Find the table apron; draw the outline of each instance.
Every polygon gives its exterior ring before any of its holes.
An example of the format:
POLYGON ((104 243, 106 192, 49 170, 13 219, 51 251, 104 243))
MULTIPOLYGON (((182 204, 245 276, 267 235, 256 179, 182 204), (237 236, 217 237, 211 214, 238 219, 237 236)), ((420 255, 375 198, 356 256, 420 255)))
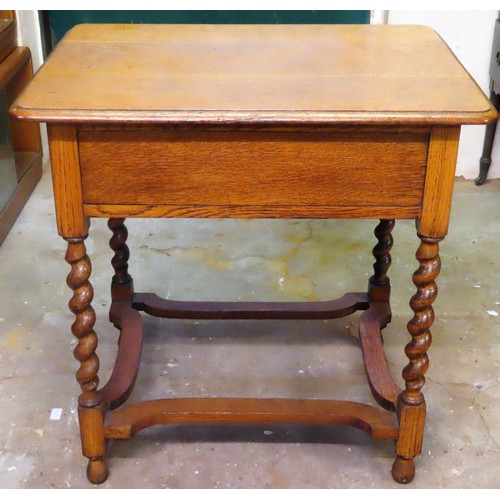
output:
POLYGON ((78 131, 78 148, 84 209, 87 216, 188 217, 274 217, 287 218, 316 217, 414 218, 420 214, 429 144, 429 132, 340 131, 328 132, 218 132, 143 130, 94 130, 85 128, 78 131))

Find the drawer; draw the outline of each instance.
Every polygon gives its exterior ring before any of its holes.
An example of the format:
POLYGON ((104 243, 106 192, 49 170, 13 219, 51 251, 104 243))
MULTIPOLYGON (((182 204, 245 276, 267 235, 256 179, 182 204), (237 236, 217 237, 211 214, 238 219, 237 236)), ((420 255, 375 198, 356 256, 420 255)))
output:
POLYGON ((189 132, 81 129, 78 134, 80 163, 84 204, 97 205, 171 206, 186 207, 214 206, 227 207, 291 207, 293 213, 307 217, 307 207, 328 207, 414 207, 416 212, 422 200, 429 137, 428 133, 347 131, 300 133, 282 132, 189 132), (296 207, 304 207, 303 213, 296 207))

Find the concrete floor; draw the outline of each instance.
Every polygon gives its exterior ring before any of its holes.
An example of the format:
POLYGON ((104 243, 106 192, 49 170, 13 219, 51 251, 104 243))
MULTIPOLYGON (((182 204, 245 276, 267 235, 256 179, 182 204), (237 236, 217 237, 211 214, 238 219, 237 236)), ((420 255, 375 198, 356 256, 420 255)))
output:
MULTIPOLYGON (((65 242, 57 236, 50 180, 47 171, 0 251, 0 488, 500 488, 500 223, 500 181, 492 181, 479 188, 466 181, 457 181, 450 233, 441 247, 443 269, 439 279, 440 291, 435 307, 437 318, 425 392, 429 408, 423 454, 416 460, 417 474, 412 485, 398 486, 390 476, 394 445, 388 441, 372 441, 356 430, 344 428, 281 426, 156 427, 145 430, 132 440, 109 444, 110 479, 101 486, 90 485, 85 478, 86 460, 81 456, 76 411, 78 387, 73 377, 78 365, 71 352, 76 342, 68 330, 73 318, 66 306, 71 294, 64 281, 70 267, 64 262, 65 242), (63 409, 59 419, 51 420, 53 409, 63 409)), ((130 269, 138 291, 153 291, 166 297, 190 300, 312 300, 334 298, 348 291, 364 291, 371 271, 374 221, 335 221, 129 220, 130 269)), ((353 316, 339 320, 312 322, 204 322, 146 319, 147 335, 141 368, 132 403, 148 398, 176 396, 238 396, 335 398, 371 403, 356 338, 357 318, 353 316)), ((412 315, 407 302, 414 290, 410 277, 417 265, 414 256, 418 243, 412 221, 396 224, 391 275, 393 286, 393 321, 385 332, 386 354, 396 381, 406 361, 402 348, 409 339, 405 324, 412 315)), ((94 306, 99 315, 96 328, 100 336, 101 380, 109 378, 118 334, 107 321, 108 286, 111 274, 109 236, 105 220, 94 220, 87 246, 93 262, 94 306)))

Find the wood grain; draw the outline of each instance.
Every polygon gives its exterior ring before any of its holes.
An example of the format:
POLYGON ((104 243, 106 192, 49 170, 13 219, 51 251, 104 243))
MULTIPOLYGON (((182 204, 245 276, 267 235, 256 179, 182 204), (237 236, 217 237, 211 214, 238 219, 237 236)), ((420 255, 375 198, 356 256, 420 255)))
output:
POLYGON ((344 133, 302 133, 298 134, 276 133, 259 134, 245 133, 226 133, 102 131, 81 130, 78 135, 84 202, 88 204, 159 205, 163 204, 204 206, 286 206, 291 204, 298 206, 392 206, 397 194, 397 205, 405 207, 416 207, 420 205, 423 188, 428 136, 424 134, 344 133))
POLYGON ((369 386, 375 399, 381 406, 390 411, 395 411, 398 396, 401 390, 394 382, 391 376, 384 353, 381 330, 390 321, 391 315, 389 304, 378 302, 371 305, 369 309, 363 312, 359 321, 359 333, 362 353, 369 386))
POLYGON ((407 325, 408 330, 412 338, 404 349, 410 363, 403 369, 402 375, 405 381, 405 388, 398 397, 397 409, 400 431, 396 447, 396 452, 398 456, 393 468, 393 477, 400 482, 408 482, 413 477, 407 473, 414 470, 409 461, 421 453, 425 426, 426 404, 422 391, 425 381, 425 376, 429 363, 427 353, 432 341, 430 329, 434 321, 434 313, 432 305, 437 295, 437 287, 435 281, 440 271, 439 240, 421 237, 421 243, 416 254, 420 267, 413 273, 413 282, 417 288, 417 292, 411 298, 410 305, 414 315, 407 325), (401 462, 402 458, 407 462, 401 462))
POLYGON ((20 118, 40 121, 194 123, 420 123, 484 123, 498 116, 494 108, 437 33, 424 26, 372 25, 194 25, 80 25, 71 30, 59 44, 13 111, 20 118))
POLYGON ((104 432, 104 409, 102 405, 92 408, 88 408, 79 406, 78 411, 83 455, 88 458, 87 473, 87 477, 89 481, 95 484, 100 484, 107 479, 109 472, 105 459, 106 447, 106 442, 104 432))
POLYGON ((397 407, 400 432, 396 447, 396 452, 398 456, 406 459, 410 459, 420 454, 422 450, 423 438, 425 428, 426 406, 425 402, 418 405, 409 405, 400 400, 397 407))
POLYGON ((2 14, 10 11, 0 11, 0 61, 3 61, 9 54, 17 45, 16 21, 11 18, 5 19, 6 14, 2 14))
POLYGON ((218 398, 189 398, 185 399, 161 399, 141 403, 125 408, 116 410, 107 416, 105 427, 105 434, 108 439, 127 439, 149 426, 161 424, 201 423, 282 424, 292 423, 299 424, 325 424, 354 426, 375 438, 397 438, 398 433, 393 414, 361 403, 341 401, 280 399, 218 398))
POLYGON ((139 312, 131 308, 130 302, 117 302, 112 303, 110 311, 110 319, 121 331, 118 351, 111 376, 109 380, 104 387, 100 390, 105 408, 112 410, 118 407, 126 401, 132 392, 137 377, 142 349, 143 333, 142 322, 142 318, 139 312))
POLYGON ((89 217, 107 218, 111 217, 156 218, 235 218, 243 219, 256 218, 275 218, 292 219, 309 218, 326 219, 330 218, 347 219, 414 219, 422 213, 420 207, 380 206, 338 206, 334 205, 294 206, 287 205, 277 206, 270 205, 262 206, 245 206, 239 205, 221 206, 169 205, 165 204, 159 205, 120 205, 98 204, 84 204, 84 214, 89 217))
POLYGON ((358 310, 363 310, 369 307, 368 297, 366 293, 347 293, 337 300, 310 302, 225 302, 182 301, 162 299, 153 293, 135 293, 133 297, 133 307, 154 316, 166 318, 201 319, 328 319, 344 317, 353 313, 358 310))
POLYGON ((89 461, 87 473, 92 483, 106 480, 105 439, 126 439, 152 425, 187 423, 258 423, 337 424, 357 427, 374 437, 397 439, 393 476, 400 483, 410 482, 415 472, 413 457, 421 452, 425 415, 424 385, 439 261, 437 241, 447 233, 460 125, 497 120, 497 111, 435 32, 422 26, 345 26, 85 25, 74 28, 58 46, 29 87, 11 108, 12 115, 23 120, 48 122, 58 230, 69 242, 66 260, 72 265, 68 283, 74 293, 69 306, 76 316, 73 331, 79 342, 74 354, 81 363, 77 378, 82 390, 79 409, 83 450, 89 461), (382 219, 376 230, 375 265, 367 294, 349 294, 337 301, 323 303, 231 304, 173 302, 148 294, 134 294, 128 268, 126 217, 351 218, 382 219), (186 318, 323 318, 336 317, 370 307, 360 318, 360 338, 369 383, 376 401, 394 414, 359 403, 342 401, 222 398, 153 400, 119 408, 132 391, 139 364, 142 339, 142 319, 137 309, 159 316, 186 318), (420 265, 413 278, 418 291, 410 301, 414 316, 407 327, 412 337, 405 350, 409 362, 403 372, 406 387, 402 393, 392 380, 384 356, 380 330, 390 321, 388 268, 390 264, 393 219, 416 218, 421 244, 417 255, 420 265), (111 218, 114 278, 110 319, 123 334, 109 384, 98 391, 98 362, 89 261, 84 244, 90 216, 111 218))
POLYGON ((71 332, 77 338, 78 343, 74 349, 74 355, 80 364, 76 377, 82 392, 79 399, 80 406, 91 408, 99 405, 102 399, 97 391, 99 380, 98 376, 99 364, 99 359, 96 353, 98 339, 93 327, 96 319, 94 310, 91 304, 94 295, 93 288, 89 280, 92 270, 92 266, 86 250, 83 238, 69 239, 65 259, 71 268, 66 280, 68 287, 74 292, 68 304, 71 311, 76 317, 71 327, 71 332))
POLYGON ((412 280, 417 290, 410 300, 410 306, 414 314, 413 318, 408 323, 407 327, 412 339, 404 348, 409 361, 408 365, 402 370, 406 388, 401 397, 406 404, 421 405, 424 401, 424 397, 421 391, 425 381, 425 375, 429 363, 427 353, 432 341, 430 329, 434 321, 434 311, 432 305, 437 296, 438 289, 435 281, 440 272, 441 264, 439 253, 439 240, 421 237, 421 243, 416 254, 419 264, 418 269, 414 272, 412 280))
POLYGON ((5 87, 10 81, 25 65, 29 63, 30 59, 30 52, 28 48, 24 47, 17 47, 3 60, 0 66, 0 87, 5 87))
MULTIPOLYGON (((42 157, 39 125, 37 123, 21 122, 2 115, 2 120, 8 120, 7 124, 2 125, 4 140, 7 133, 7 139, 11 141, 11 145, 2 143, 1 161, 9 153, 3 149, 9 150, 12 145, 15 164, 18 185, 0 214, 0 244, 4 241, 42 175, 42 157)), ((0 37, 1 52, 0 77, 0 88, 5 97, 8 107, 18 97, 32 76, 30 53, 29 49, 22 47, 14 48, 16 44, 16 35, 15 24, 14 20, 4 21, 0 20, 0 27, 7 22, 7 30, 1 30, 0 37), (4 48, 6 52, 2 52, 4 48)), ((12 11, 2 11, 7 13, 12 11)))
MULTIPOLYGON (((8 58, 17 57, 20 64, 15 72, 5 86, 5 90, 8 106, 10 106, 32 79, 33 75, 31 56, 28 48, 23 47, 15 50, 8 58)), ((42 148, 39 123, 28 123, 10 118, 9 124, 10 124, 12 143, 13 147, 16 152, 33 152, 42 153, 42 148)))
POLYGON ((395 224, 395 219, 382 219, 376 227, 374 233, 378 243, 373 248, 372 253, 375 258, 375 263, 373 264, 374 274, 369 278, 368 287, 370 302, 385 302, 389 303, 390 299, 390 280, 387 274, 392 261, 390 253, 393 245, 393 238, 391 233, 395 224))
POLYGON ((67 285, 73 290, 73 295, 69 302, 69 308, 76 317, 71 327, 72 332, 79 342, 74 349, 74 355, 80 365, 75 376, 82 391, 78 400, 80 430, 83 454, 89 459, 87 470, 87 476, 92 483, 101 483, 108 477, 108 470, 104 460, 105 450, 104 425, 104 412, 101 393, 97 390, 99 382, 98 374, 99 366, 99 359, 96 353, 98 338, 93 328, 95 323, 95 312, 91 304, 94 295, 92 286, 89 280, 92 268, 90 260, 87 254, 83 238, 70 238, 68 242, 68 246, 65 258, 67 263, 71 265, 71 270, 67 277, 67 285))
POLYGON ((48 126, 51 166, 58 231, 61 236, 67 238, 82 238, 87 236, 89 221, 84 217, 82 191, 78 153, 78 146, 76 128, 72 126, 53 124, 48 126))
POLYGON ((108 221, 108 227, 113 233, 109 243, 110 247, 113 251, 114 255, 111 261, 112 266, 115 272, 112 278, 111 289, 112 301, 131 301, 133 294, 133 280, 128 271, 128 262, 130 255, 129 247, 126 243, 128 236, 128 231, 124 223, 125 219, 121 218, 110 218, 108 221))
POLYGON ((432 130, 428 154, 424 195, 422 202, 422 215, 417 221, 417 232, 424 236, 434 238, 442 238, 447 235, 455 176, 455 172, 460 132, 460 127, 437 127, 432 130))

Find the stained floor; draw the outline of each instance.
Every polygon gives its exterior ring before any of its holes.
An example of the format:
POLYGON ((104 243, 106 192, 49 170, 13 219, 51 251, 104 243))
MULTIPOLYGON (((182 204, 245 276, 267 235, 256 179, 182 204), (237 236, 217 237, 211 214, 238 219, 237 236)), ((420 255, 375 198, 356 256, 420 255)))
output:
MULTIPOLYGON (((469 181, 457 180, 449 236, 441 245, 442 268, 426 388, 428 411, 423 454, 416 460, 417 474, 412 485, 401 486, 392 481, 393 443, 372 440, 358 430, 336 427, 287 426, 178 426, 149 428, 130 440, 109 444, 110 477, 101 487, 88 484, 85 475, 86 460, 81 456, 76 411, 79 390, 74 377, 78 364, 71 354, 76 342, 69 330, 73 318, 66 306, 71 294, 64 281, 70 267, 64 262, 65 243, 56 232, 50 177, 47 171, 0 251, 0 488, 500 488, 500 181, 491 181, 479 188, 469 181)), ((168 298, 192 300, 319 300, 337 297, 348 291, 364 291, 371 271, 374 221, 166 220, 129 220, 130 269, 137 291, 153 291, 168 298)), ((262 321, 257 324, 243 321, 187 321, 146 318, 146 338, 141 369, 131 402, 157 397, 224 396, 318 398, 347 399, 371 404, 357 339, 357 315, 336 321, 262 321)), ((401 370, 406 363, 403 348, 409 339, 405 324, 412 317, 407 301, 414 292, 411 276, 417 265, 414 255, 418 243, 413 222, 397 222, 391 271, 393 320, 385 332, 385 349, 392 373, 399 383, 401 370)), ((108 322, 110 266, 109 231, 104 220, 93 221, 87 246, 93 262, 94 306, 98 314, 100 379, 107 381, 116 351, 117 332, 108 322)))

